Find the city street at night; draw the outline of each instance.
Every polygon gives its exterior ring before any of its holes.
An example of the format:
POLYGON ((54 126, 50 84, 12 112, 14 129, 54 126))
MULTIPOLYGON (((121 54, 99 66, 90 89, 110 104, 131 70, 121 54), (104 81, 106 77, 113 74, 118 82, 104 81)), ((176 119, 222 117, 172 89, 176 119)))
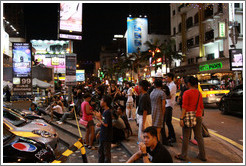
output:
POLYGON ((176 163, 188 165, 193 164, 245 164, 245 132, 245 91, 244 87, 245 83, 245 45, 245 1, 212 2, 186 3, 179 1, 110 1, 66 1, 48 2, 1 1, 1 53, 1 82, 2 86, 1 125, 2 136, 1 145, 1 165, 15 163, 24 165, 28 163, 45 164, 60 164, 70 165, 74 163, 99 165, 103 163, 121 163, 160 164, 176 165, 176 163))

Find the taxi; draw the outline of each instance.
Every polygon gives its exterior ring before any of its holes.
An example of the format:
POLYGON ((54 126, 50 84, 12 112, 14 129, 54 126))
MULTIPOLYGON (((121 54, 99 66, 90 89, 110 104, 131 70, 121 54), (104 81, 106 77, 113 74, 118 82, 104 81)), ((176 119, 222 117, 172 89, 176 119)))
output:
POLYGON ((198 89, 202 95, 204 105, 205 104, 211 104, 216 103, 216 104, 220 102, 221 98, 226 94, 230 92, 230 90, 224 90, 220 89, 217 85, 211 84, 199 84, 198 87, 198 89))

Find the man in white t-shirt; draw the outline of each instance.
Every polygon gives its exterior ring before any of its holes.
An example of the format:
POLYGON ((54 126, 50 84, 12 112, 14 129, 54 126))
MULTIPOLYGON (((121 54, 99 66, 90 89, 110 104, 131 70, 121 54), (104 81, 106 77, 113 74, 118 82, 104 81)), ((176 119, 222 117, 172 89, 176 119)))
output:
POLYGON ((166 77, 167 85, 170 91, 170 95, 169 99, 166 100, 166 108, 164 121, 165 121, 168 128, 168 138, 170 143, 172 143, 176 142, 176 137, 172 123, 172 111, 174 107, 175 101, 176 92, 177 88, 176 85, 173 80, 174 78, 174 74, 170 73, 167 73, 166 77))
POLYGON ((53 115, 55 115, 59 120, 63 115, 63 111, 61 106, 59 102, 55 101, 57 102, 54 102, 53 106, 51 110, 52 110, 51 113, 51 121, 53 121, 53 115))

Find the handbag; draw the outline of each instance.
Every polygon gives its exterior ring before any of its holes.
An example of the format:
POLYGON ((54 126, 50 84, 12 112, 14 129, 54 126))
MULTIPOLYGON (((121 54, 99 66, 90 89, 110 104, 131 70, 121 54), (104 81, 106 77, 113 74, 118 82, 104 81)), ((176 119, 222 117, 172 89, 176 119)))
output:
POLYGON ((185 113, 184 124, 185 126, 191 128, 191 127, 195 127, 196 125, 196 113, 199 101, 200 96, 200 92, 199 91, 198 101, 197 102, 195 111, 190 111, 185 113))
POLYGON ((79 123, 84 126, 87 127, 88 123, 88 121, 86 121, 81 118, 80 117, 79 123))

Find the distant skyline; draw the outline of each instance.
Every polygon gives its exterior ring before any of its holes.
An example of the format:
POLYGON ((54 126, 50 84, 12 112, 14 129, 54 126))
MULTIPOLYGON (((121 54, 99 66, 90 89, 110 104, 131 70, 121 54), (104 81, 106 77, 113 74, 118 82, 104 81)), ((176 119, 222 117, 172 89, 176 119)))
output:
MULTIPOLYGON (((130 13, 133 17, 141 15, 147 15, 149 23, 149 33, 164 34, 170 34, 170 18, 169 3, 146 3, 115 3, 83 3, 82 37, 82 41, 74 41, 74 51, 78 56, 78 60, 98 61, 100 52, 101 46, 111 44, 114 34, 120 34, 124 35, 126 31, 127 24, 126 20, 130 13)), ((58 21, 58 15, 59 3, 28 3, 24 5, 24 10, 27 38, 28 41, 32 39, 51 40, 51 39, 56 40, 57 39, 58 21)))

